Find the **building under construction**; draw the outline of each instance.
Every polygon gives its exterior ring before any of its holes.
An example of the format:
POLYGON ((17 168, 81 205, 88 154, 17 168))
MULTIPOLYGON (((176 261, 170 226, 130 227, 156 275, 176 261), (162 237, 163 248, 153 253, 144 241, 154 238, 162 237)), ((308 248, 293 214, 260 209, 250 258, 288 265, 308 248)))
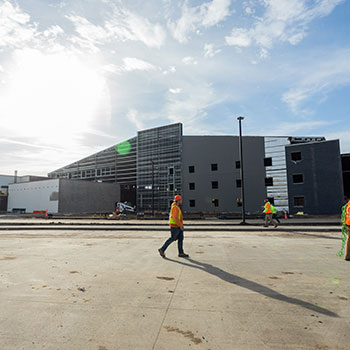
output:
POLYGON ((81 179, 98 182, 111 182, 120 185, 121 201, 126 201, 137 207, 138 211, 167 212, 175 193, 183 195, 183 211, 195 213, 237 213, 241 211, 241 187, 244 180, 246 212, 261 212, 264 198, 269 198, 279 210, 291 213, 302 212, 309 214, 337 214, 343 200, 343 187, 340 148, 338 140, 326 141, 324 137, 258 136, 243 136, 242 140, 244 179, 240 176, 239 136, 184 136, 181 122, 147 130, 139 131, 135 137, 47 174, 51 178, 81 179))

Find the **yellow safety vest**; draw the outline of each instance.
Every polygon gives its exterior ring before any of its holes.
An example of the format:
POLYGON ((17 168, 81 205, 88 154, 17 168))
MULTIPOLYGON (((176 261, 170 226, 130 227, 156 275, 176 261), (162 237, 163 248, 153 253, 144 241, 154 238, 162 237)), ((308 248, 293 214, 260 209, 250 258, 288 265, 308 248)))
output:
POLYGON ((264 206, 264 213, 268 214, 271 213, 272 213, 271 206, 270 202, 266 202, 266 204, 264 206))
POLYGON ((181 223, 182 221, 182 215, 180 207, 175 203, 172 203, 171 208, 169 215, 169 225, 172 226, 178 226, 177 222, 174 220, 173 215, 173 210, 176 206, 177 207, 179 211, 178 212, 178 219, 181 223))
POLYGON ((346 206, 345 215, 345 224, 349 226, 350 226, 350 201, 349 201, 346 206))

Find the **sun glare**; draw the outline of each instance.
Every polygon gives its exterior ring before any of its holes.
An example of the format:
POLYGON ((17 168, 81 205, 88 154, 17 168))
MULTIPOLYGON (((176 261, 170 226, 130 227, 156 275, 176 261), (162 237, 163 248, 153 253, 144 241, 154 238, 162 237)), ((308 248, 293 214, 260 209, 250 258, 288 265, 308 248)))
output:
POLYGON ((15 52, 15 63, 5 85, 5 96, 0 103, 0 109, 3 121, 12 128, 16 126, 17 136, 39 137, 44 142, 54 143, 67 138, 73 138, 85 129, 89 129, 99 116, 100 111, 106 113, 106 104, 109 104, 109 99, 104 78, 98 74, 98 70, 94 69, 72 54, 63 53, 45 54, 36 50, 30 50, 26 49, 15 52))

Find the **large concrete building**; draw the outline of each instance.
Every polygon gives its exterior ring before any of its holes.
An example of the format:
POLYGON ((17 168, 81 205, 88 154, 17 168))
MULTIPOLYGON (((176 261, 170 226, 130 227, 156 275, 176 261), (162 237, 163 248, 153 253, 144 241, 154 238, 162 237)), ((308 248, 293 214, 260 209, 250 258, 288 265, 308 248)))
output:
MULTIPOLYGON (((239 136, 189 136, 183 135, 182 123, 178 123, 141 131, 133 138, 54 171, 47 175, 51 178, 82 179, 115 183, 120 185, 121 200, 130 202, 142 211, 166 212, 175 194, 182 194, 184 198, 183 205, 184 212, 211 213, 233 213, 241 211, 240 205, 242 179, 240 175, 239 136)), ((279 210, 294 213, 302 211, 308 214, 337 214, 343 199, 343 189, 339 140, 326 141, 324 137, 308 137, 302 138, 283 136, 270 137, 256 136, 243 136, 242 141, 244 173, 245 205, 246 211, 253 213, 260 212, 264 199, 269 198, 279 210)))

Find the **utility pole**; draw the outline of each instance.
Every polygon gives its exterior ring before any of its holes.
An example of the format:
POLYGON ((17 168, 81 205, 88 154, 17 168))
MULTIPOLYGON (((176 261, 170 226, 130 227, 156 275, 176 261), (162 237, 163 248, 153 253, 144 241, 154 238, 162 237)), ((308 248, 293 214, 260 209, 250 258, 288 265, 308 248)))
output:
POLYGON ((240 116, 236 119, 239 121, 239 143, 240 163, 240 167, 241 187, 241 191, 242 211, 242 221, 240 224, 244 225, 246 224, 245 217, 245 208, 244 189, 244 177, 243 160, 243 156, 242 137, 242 132, 241 121, 244 120, 244 117, 240 116))

